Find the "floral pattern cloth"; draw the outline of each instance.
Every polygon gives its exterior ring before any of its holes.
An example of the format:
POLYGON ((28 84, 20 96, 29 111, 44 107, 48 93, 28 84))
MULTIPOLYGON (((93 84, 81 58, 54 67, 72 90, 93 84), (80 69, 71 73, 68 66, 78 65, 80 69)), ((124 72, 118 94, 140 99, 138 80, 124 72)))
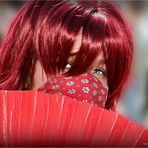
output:
POLYGON ((51 94, 65 95, 77 100, 79 100, 83 102, 87 102, 92 103, 97 106, 103 107, 103 108, 105 107, 105 103, 107 99, 108 91, 102 83, 92 74, 88 73, 85 73, 78 76, 71 76, 67 77, 65 76, 61 76, 51 79, 41 88, 37 90, 42 91, 51 94))

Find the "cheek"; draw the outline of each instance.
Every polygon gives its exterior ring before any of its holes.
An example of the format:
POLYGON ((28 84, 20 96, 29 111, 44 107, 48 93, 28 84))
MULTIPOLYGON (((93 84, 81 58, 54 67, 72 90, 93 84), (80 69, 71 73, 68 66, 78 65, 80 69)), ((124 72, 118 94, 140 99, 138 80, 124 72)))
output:
POLYGON ((108 84, 106 76, 105 78, 98 78, 98 80, 102 82, 103 86, 108 90, 108 84))

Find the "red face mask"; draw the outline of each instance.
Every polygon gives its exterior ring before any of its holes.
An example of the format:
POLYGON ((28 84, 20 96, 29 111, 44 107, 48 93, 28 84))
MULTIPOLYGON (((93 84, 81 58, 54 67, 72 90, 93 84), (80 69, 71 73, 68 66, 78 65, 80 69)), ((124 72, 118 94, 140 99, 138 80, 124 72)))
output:
POLYGON ((70 76, 68 77, 64 76, 60 76, 50 80, 41 88, 37 90, 45 92, 52 94, 65 95, 77 100, 84 102, 86 102, 93 103, 93 104, 104 108, 105 107, 105 103, 107 99, 108 91, 98 79, 92 74, 88 73, 85 73, 78 76, 70 76))

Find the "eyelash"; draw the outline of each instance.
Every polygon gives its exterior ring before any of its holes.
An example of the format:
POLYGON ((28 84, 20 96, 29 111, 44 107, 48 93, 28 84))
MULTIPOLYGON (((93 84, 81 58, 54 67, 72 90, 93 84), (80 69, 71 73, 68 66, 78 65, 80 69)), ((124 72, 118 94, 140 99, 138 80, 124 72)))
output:
MULTIPOLYGON (((92 69, 91 73, 97 76, 101 77, 102 76, 106 76, 106 71, 100 68, 97 68, 93 70, 92 69), (101 71, 101 75, 100 73, 101 71), (98 74, 98 72, 99 72, 99 73, 98 74)), ((66 69, 70 69, 71 68, 71 64, 68 63, 66 66, 66 69)))
POLYGON ((105 70, 104 70, 100 68, 95 68, 97 69, 92 70, 92 74, 93 74, 97 76, 106 76, 106 74, 105 70))

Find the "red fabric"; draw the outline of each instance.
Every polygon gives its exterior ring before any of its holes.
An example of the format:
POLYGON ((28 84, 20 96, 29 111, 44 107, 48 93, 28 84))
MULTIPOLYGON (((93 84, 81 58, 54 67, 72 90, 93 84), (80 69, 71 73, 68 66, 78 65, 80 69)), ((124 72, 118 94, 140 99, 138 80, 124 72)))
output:
POLYGON ((65 95, 77 100, 79 100, 83 102, 88 102, 101 107, 105 107, 105 103, 107 98, 107 90, 97 78, 92 74, 84 73, 84 74, 77 76, 66 77, 64 76, 57 77, 47 82, 42 88, 38 89, 40 91, 46 92, 52 94, 54 94, 65 95))
POLYGON ((0 91, 0 146, 5 147, 28 147, 26 146, 35 147, 47 147, 51 146, 66 147, 80 147, 84 146, 95 147, 133 147, 137 146, 142 147, 148 147, 148 131, 142 127, 120 115, 117 113, 104 109, 104 108, 95 106, 89 103, 85 103, 80 101, 74 100, 69 97, 60 95, 49 95, 49 94, 36 91, 0 91))

